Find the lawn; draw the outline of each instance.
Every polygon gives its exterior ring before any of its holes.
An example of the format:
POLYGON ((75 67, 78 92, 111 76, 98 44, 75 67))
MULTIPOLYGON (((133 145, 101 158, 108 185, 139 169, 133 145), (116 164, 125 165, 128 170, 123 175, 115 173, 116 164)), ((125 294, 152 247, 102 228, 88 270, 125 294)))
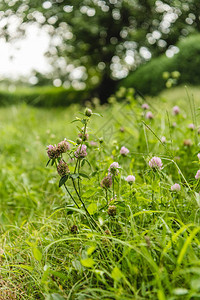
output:
POLYGON ((199 212, 200 204, 198 171, 199 167, 199 139, 198 128, 200 124, 198 107, 200 92, 199 87, 179 87, 163 92, 160 97, 134 100, 131 94, 122 91, 116 96, 124 100, 116 103, 114 98, 110 105, 92 107, 93 114, 89 116, 84 115, 84 108, 74 105, 67 108, 38 108, 22 105, 0 108, 0 160, 1 164, 0 213, 1 234, 0 243, 1 274, 0 281, 0 299, 45 299, 50 300, 81 299, 200 299, 200 288, 199 277, 200 271, 199 212), (66 138, 71 149, 51 160, 48 166, 47 145, 57 145, 66 138), (67 171, 60 176, 57 172, 55 164, 63 164, 67 171), (180 113, 174 114, 172 110, 174 106, 179 106, 180 113), (146 110, 141 107, 145 102, 150 107, 146 110), (80 153, 83 145, 87 146, 86 152, 80 153), (86 126, 89 139, 84 140, 86 126), (66 166, 60 156, 67 162, 66 166))

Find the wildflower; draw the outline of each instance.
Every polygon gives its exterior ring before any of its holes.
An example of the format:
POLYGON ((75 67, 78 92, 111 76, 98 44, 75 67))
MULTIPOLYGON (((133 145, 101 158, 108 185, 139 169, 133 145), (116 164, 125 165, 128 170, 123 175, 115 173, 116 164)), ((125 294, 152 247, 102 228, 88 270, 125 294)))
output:
POLYGON ((93 141, 91 141, 90 144, 91 146, 96 147, 98 146, 97 142, 93 141))
POLYGON ((72 225, 70 229, 71 233, 76 234, 78 231, 78 227, 75 225, 73 225, 73 227, 72 225))
POLYGON ((173 109, 173 113, 174 115, 178 115, 180 112, 180 108, 178 106, 174 106, 173 109))
POLYGON ((108 229, 106 229, 105 232, 106 235, 111 235, 111 231, 108 229))
POLYGON ((183 141, 184 146, 190 147, 191 145, 192 147, 192 141, 189 139, 187 139, 183 141))
POLYGON ((78 146, 77 150, 74 152, 75 157, 78 158, 83 158, 87 156, 87 154, 86 150, 87 146, 85 145, 80 146, 82 145, 78 146))
POLYGON ((148 110, 149 109, 149 105, 146 103, 145 102, 142 106, 142 107, 144 110, 148 110))
POLYGON ((89 117, 92 115, 92 110, 88 108, 86 108, 85 110, 85 114, 88 118, 89 117))
POLYGON ((104 142, 103 137, 100 137, 99 139, 99 143, 102 144, 104 142))
POLYGON ((124 127, 121 127, 120 130, 120 132, 124 133, 125 130, 124 127))
POLYGON ((173 122, 172 127, 175 127, 173 128, 177 127, 177 123, 175 122, 173 122))
POLYGON ((84 133, 84 126, 83 128, 82 126, 81 131, 78 135, 80 139, 81 138, 83 141, 88 140, 89 136, 87 132, 84 133))
POLYGON ((110 175, 117 176, 119 174, 119 170, 118 169, 120 168, 118 163, 117 162, 113 162, 110 166, 108 170, 109 174, 110 175))
POLYGON ((60 153, 57 147, 58 146, 54 146, 50 145, 48 146, 47 147, 47 153, 50 159, 54 159, 59 157, 60 155, 60 153))
POLYGON ((175 184, 171 186, 171 191, 178 192, 179 192, 181 188, 179 184, 175 183, 175 184))
POLYGON ((59 143, 58 142, 58 147, 57 148, 60 153, 64 153, 68 151, 70 149, 70 145, 69 144, 66 140, 65 138, 64 140, 59 143))
POLYGON ((200 161, 200 153, 198 153, 197 156, 200 161))
POLYGON ((135 176, 131 175, 130 175, 128 176, 127 176, 126 180, 131 186, 135 181, 135 176))
POLYGON ((155 168, 161 169, 163 164, 162 163, 161 159, 158 157, 153 157, 149 162, 149 166, 153 169, 157 169, 155 168))
POLYGON ((107 175, 109 176, 104 177, 101 182, 101 187, 107 189, 111 187, 112 185, 112 179, 111 175, 107 175))
POLYGON ((116 206, 114 205, 112 205, 108 207, 108 214, 111 216, 115 216, 116 214, 116 206))
POLYGON ((66 174, 70 172, 69 169, 69 168, 66 162, 62 159, 61 159, 58 164, 57 169, 58 174, 62 177, 66 175, 66 174))
POLYGON ((195 176, 195 179, 199 179, 200 177, 200 170, 198 170, 195 176))
POLYGON ((188 128, 192 130, 192 132, 195 128, 195 125, 192 123, 188 125, 188 128))
POLYGON ((146 119, 149 119, 150 120, 154 118, 154 117, 151 111, 148 111, 146 114, 146 119))
POLYGON ((126 155, 130 152, 129 151, 126 147, 122 146, 124 147, 121 147, 120 154, 123 156, 128 156, 126 155))
POLYGON ((165 143, 166 142, 166 138, 167 137, 163 136, 161 138, 162 143, 165 143))

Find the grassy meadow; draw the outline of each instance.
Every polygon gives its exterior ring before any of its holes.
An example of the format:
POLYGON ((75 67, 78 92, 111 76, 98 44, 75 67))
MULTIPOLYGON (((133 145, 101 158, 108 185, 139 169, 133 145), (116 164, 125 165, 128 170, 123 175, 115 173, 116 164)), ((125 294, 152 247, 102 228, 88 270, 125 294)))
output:
POLYGON ((1 226, 0 247, 0 299, 43 299, 47 300, 82 299, 160 299, 200 299, 200 224, 200 188, 199 179, 194 178, 200 166, 198 157, 200 136, 198 130, 200 124, 199 111, 200 88, 196 87, 178 87, 163 92, 156 98, 139 99, 135 100, 131 94, 122 90, 116 95, 122 100, 117 103, 113 97, 110 105, 92 107, 94 114, 90 117, 84 116, 84 108, 74 105, 67 108, 36 108, 24 104, 0 108, 0 178, 0 222, 1 226), (70 151, 61 155, 68 165, 66 178, 58 175, 55 164, 60 164, 60 158, 52 159, 48 165, 47 145, 56 145, 65 138, 69 141, 70 151), (117 162, 119 166, 111 170, 112 182, 108 188, 102 187, 102 179, 108 176, 108 169, 113 162, 117 162), (78 159, 74 153, 84 145, 87 146, 87 155, 78 159), (148 163, 154 157, 161 158, 162 166, 152 167, 148 163), (87 126, 87 133, 90 139, 80 141, 82 127, 87 126), (128 175, 132 175, 136 178, 131 185, 126 181, 128 175), (179 106, 180 112, 175 116, 172 112, 173 106, 179 106), (125 146, 129 151, 123 155, 119 151, 125 146), (176 182, 181 189, 170 190, 176 182), (141 106, 147 102, 149 107, 146 111, 141 106), (146 115, 148 111, 152 112, 151 118, 146 115), (80 144, 76 144, 78 136, 80 144))

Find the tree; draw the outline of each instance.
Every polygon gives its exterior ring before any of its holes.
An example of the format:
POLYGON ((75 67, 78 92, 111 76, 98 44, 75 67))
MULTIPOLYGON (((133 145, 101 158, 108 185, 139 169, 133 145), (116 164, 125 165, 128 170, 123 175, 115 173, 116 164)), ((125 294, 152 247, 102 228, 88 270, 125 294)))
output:
POLYGON ((5 11, 2 14, 8 22, 4 24, 3 31, 7 38, 12 38, 9 28, 14 15, 20 22, 17 32, 17 36, 22 35, 26 28, 27 24, 36 23, 47 30, 51 36, 51 46, 47 54, 57 76, 63 81, 70 81, 75 87, 79 84, 80 87, 86 85, 93 90, 93 94, 98 96, 104 101, 113 92, 117 80, 126 76, 130 70, 134 70, 139 65, 153 56, 163 52, 176 43, 180 36, 185 36, 197 28, 199 31, 199 18, 197 17, 199 6, 198 0, 193 0, 188 3, 176 0, 159 1, 151 0, 70 0, 66 1, 62 0, 35 1, 29 0, 22 1, 16 0, 2 0, 0 4, 0 10, 5 11))

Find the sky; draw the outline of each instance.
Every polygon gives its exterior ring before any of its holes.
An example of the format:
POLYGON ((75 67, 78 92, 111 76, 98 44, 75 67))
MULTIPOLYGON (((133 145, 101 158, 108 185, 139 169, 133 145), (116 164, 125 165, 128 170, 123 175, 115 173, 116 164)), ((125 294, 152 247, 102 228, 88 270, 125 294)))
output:
POLYGON ((26 38, 18 40, 13 44, 7 43, 4 38, 0 38, 0 79, 4 77, 12 78, 13 79, 18 79, 19 75, 26 76, 30 75, 31 69, 37 69, 38 71, 43 73, 50 70, 50 67, 47 60, 44 56, 44 53, 48 50, 50 38, 44 30, 40 29, 35 25, 29 25, 26 32, 26 38))

